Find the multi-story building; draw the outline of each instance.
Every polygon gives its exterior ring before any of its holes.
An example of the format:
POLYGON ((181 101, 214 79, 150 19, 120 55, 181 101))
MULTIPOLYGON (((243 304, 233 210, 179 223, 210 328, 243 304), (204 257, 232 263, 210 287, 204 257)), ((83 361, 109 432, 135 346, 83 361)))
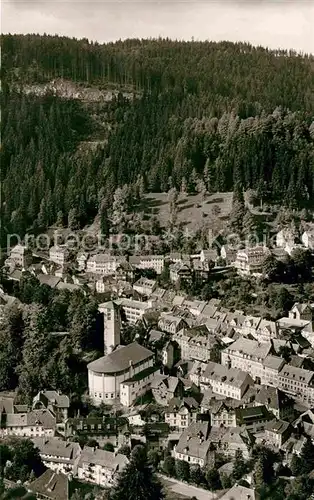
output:
POLYGON ((115 479, 128 462, 128 458, 124 455, 85 446, 83 450, 78 465, 77 474, 77 478, 104 487, 109 487, 113 486, 115 479))
POLYGON ((108 276, 101 276, 100 278, 96 280, 95 285, 95 289, 97 293, 102 294, 106 292, 106 291, 110 291, 112 290, 112 286, 111 282, 108 282, 108 276))
POLYGON ((75 482, 71 480, 68 476, 62 473, 58 473, 48 468, 43 474, 27 485, 27 490, 35 495, 36 499, 55 500, 70 500, 75 492, 75 482))
POLYGON ((151 301, 143 302, 136 300, 126 298, 116 299, 115 303, 120 306, 121 310, 123 314, 121 319, 124 319, 130 323, 134 324, 138 321, 141 320, 146 311, 151 308, 151 301))
POLYGON ((135 267, 139 269, 153 269, 155 270, 157 274, 161 274, 163 270, 165 262, 165 257, 162 255, 143 255, 139 256, 131 256, 129 260, 131 264, 135 267))
MULTIPOLYGON (((102 402, 106 404, 112 404, 120 400, 121 384, 150 368, 154 366, 154 353, 135 342, 124 346, 120 346, 109 354, 92 362, 87 365, 88 371, 88 377, 89 395, 96 406, 102 402)), ((140 396, 142 389, 141 385, 137 385, 140 396)), ((135 398, 138 397, 134 393, 135 398)))
POLYGON ((242 408, 238 408, 235 410, 236 420, 237 426, 244 428, 253 433, 264 430, 265 426, 267 422, 273 419, 273 414, 269 412, 265 406, 259 405, 261 406, 257 406, 242 408))
POLYGON ((255 336, 259 325, 261 321, 261 317, 250 316, 246 316, 243 322, 242 327, 242 335, 247 336, 252 335, 250 336, 255 336))
POLYGON ((195 360, 204 362, 208 362, 210 359, 212 350, 219 346, 220 344, 216 337, 210 334, 207 327, 203 326, 203 327, 194 328, 190 329, 184 328, 179 331, 173 336, 173 340, 176 341, 180 348, 181 352, 181 358, 187 360, 195 360))
POLYGON ((278 356, 268 355, 262 363, 263 369, 261 369, 259 379, 257 375, 257 377, 261 384, 269 386, 278 387, 279 373, 282 368, 285 364, 284 359, 278 356))
POLYGON ((55 435, 56 425, 56 420, 53 414, 49 410, 43 409, 45 410, 34 410, 22 413, 14 413, 2 414, 1 419, 2 420, 1 425, 0 434, 2 437, 7 436, 30 437, 28 438, 39 437, 52 437, 55 435))
POLYGON ((300 399, 305 402, 312 405, 314 402, 314 372, 309 370, 304 369, 295 367, 288 364, 285 364, 282 368, 279 374, 279 382, 278 387, 293 397, 300 399))
POLYGON ((263 363, 266 357, 273 352, 273 348, 270 342, 260 343, 256 341, 244 338, 240 338, 233 343, 221 352, 221 363, 230 368, 237 368, 250 374, 253 379, 260 383, 262 383, 264 372, 264 367, 263 363))
POLYGON ((271 340, 272 339, 277 338, 278 335, 277 326, 276 322, 264 319, 261 319, 256 330, 255 331, 252 335, 253 335, 255 339, 261 342, 266 342, 271 340))
POLYGON ((289 312, 289 318, 296 320, 303 320, 311 322, 313 321, 313 309, 311 305, 307 303, 295 303, 289 312))
POLYGON ((26 268, 30 265, 32 261, 32 253, 30 249, 23 245, 19 244, 15 246, 10 250, 9 260, 13 262, 16 266, 23 268, 26 268))
POLYGON ((87 263, 89 256, 90 255, 86 252, 79 252, 76 258, 77 265, 78 271, 85 271, 86 269, 87 263))
POLYGON ((171 428, 182 430, 190 426, 194 422, 196 422, 197 418, 199 405, 196 400, 192 397, 185 397, 181 398, 174 398, 170 400, 167 407, 165 411, 165 422, 168 423, 171 428))
POLYGON ((121 446, 128 443, 128 425, 124 417, 108 416, 102 417, 79 417, 67 419, 64 426, 64 439, 82 438, 86 441, 90 439, 110 441, 114 446, 121 446))
POLYGON ((141 277, 140 279, 136 281, 133 285, 133 289, 141 295, 148 296, 152 294, 156 287, 156 280, 148 279, 144 277, 141 277))
POLYGON ((173 366, 176 358, 176 356, 178 350, 176 344, 172 341, 168 341, 164 346, 162 350, 161 356, 162 360, 162 364, 170 370, 173 366))
POLYGON ((182 328, 187 327, 187 324, 185 320, 180 316, 176 316, 172 314, 167 313, 163 314, 162 314, 158 322, 158 328, 163 331, 171 334, 175 334, 181 330, 182 328))
POLYGON ((290 436, 292 432, 292 428, 289 423, 281 420, 274 419, 266 423, 265 428, 265 440, 267 445, 270 445, 280 449, 290 436))
POLYGON ((41 458, 45 466, 59 473, 59 472, 67 474, 72 473, 81 453, 81 448, 79 443, 61 441, 59 438, 33 438, 32 440, 36 448, 38 448, 41 458))
POLYGON ((252 401, 254 406, 263 405, 279 420, 291 420, 294 415, 294 400, 282 391, 277 388, 264 385, 260 387, 256 387, 257 393, 252 397, 252 401))
POLYGON ((208 422, 205 423, 201 422, 192 423, 192 424, 184 430, 179 439, 178 444, 173 448, 172 455, 175 459, 189 462, 192 466, 197 464, 201 467, 206 466, 210 457, 211 441, 208 437, 209 433, 209 426, 208 422))
POLYGON ((227 367, 213 362, 209 362, 204 372, 200 378, 200 386, 202 390, 205 390, 211 388, 213 392, 219 394, 239 400, 241 399, 249 387, 254 385, 254 382, 249 374, 243 371, 236 369, 227 367))
POLYGON ((236 427, 237 425, 235 407, 229 406, 223 401, 220 401, 215 404, 211 405, 209 412, 211 425, 214 427, 236 427))
POLYGON ((126 380, 120 384, 120 403, 124 406, 129 407, 133 405, 135 401, 149 391, 151 387, 152 382, 155 380, 155 376, 159 373, 159 368, 152 366, 132 376, 130 379, 126 380))
POLYGON ((70 404, 69 398, 65 395, 53 390, 44 390, 46 391, 41 391, 34 397, 32 405, 33 409, 48 409, 56 418, 57 423, 65 421, 68 417, 68 412, 70 404))
POLYGON ((69 256, 70 252, 68 247, 65 245, 53 245, 49 250, 49 260, 53 262, 54 262, 61 267, 62 267, 67 263, 69 256))
POLYGON ((234 458, 238 450, 242 451, 243 458, 247 460, 251 457, 251 450, 254 444, 255 440, 252 432, 242 426, 241 427, 237 427, 229 427, 225 429, 223 428, 213 428, 211 429, 217 431, 213 434, 216 435, 215 440, 215 445, 218 451, 223 453, 232 459, 234 458))
POLYGON ((254 275, 262 275, 262 267, 264 259, 270 254, 269 248, 262 246, 256 246, 254 247, 249 247, 238 251, 235 262, 235 266, 239 274, 243 274, 245 275, 249 274, 254 275))
POLYGON ((119 266, 127 260, 123 257, 106 254, 96 254, 90 256, 87 261, 86 268, 86 272, 99 275, 103 275, 114 274, 119 266))
POLYGON ((229 265, 234 264, 237 254, 237 249, 229 245, 223 245, 220 252, 221 258, 225 260, 227 265, 229 265))
POLYGON ((161 374, 157 374, 151 384, 152 393, 156 401, 159 405, 166 406, 168 405, 170 400, 177 397, 183 397, 184 391, 184 386, 182 381, 180 378, 172 376, 161 374))
POLYGON ((189 263, 185 262, 177 262, 173 264, 172 263, 169 267, 170 275, 170 281, 175 284, 181 280, 184 281, 189 282, 192 280, 193 276, 193 272, 189 263))

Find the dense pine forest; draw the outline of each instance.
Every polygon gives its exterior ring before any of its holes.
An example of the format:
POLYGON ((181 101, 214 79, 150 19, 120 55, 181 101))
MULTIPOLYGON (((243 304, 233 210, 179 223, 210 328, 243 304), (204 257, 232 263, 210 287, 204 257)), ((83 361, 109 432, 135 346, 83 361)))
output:
POLYGON ((1 150, 2 222, 5 232, 25 233, 30 230, 44 229, 58 221, 66 225, 69 215, 76 220, 78 227, 92 221, 103 206, 110 207, 115 189, 128 183, 132 197, 145 190, 152 192, 167 191, 173 187, 195 193, 203 183, 208 192, 231 191, 235 184, 256 190, 261 198, 293 208, 312 207, 314 198, 314 57, 283 51, 273 51, 240 43, 182 42, 166 40, 128 40, 103 45, 64 37, 29 35, 5 35, 1 37, 2 47, 2 146, 1 150), (79 85, 120 91, 110 101, 88 102, 77 99, 66 99, 48 92, 41 96, 25 92, 25 86, 43 84, 59 78, 75 82, 79 85), (87 140, 100 141, 97 149, 79 148, 87 140), (123 96, 124 90, 134 95, 132 99, 123 96))

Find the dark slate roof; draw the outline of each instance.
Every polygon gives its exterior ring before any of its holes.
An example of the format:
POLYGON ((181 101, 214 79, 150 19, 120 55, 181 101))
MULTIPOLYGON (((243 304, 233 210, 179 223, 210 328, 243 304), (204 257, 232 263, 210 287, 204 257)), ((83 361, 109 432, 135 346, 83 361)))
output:
POLYGON ((134 342, 126 346, 119 347, 111 353, 92 362, 87 365, 88 370, 92 371, 96 373, 114 373, 123 371, 127 369, 130 365, 131 360, 133 365, 135 365, 153 356, 153 352, 142 346, 136 342, 134 342))
POLYGON ((57 474, 53 470, 47 469, 43 474, 29 485, 28 488, 30 491, 43 496, 48 499, 55 500, 67 500, 70 498, 69 491, 69 481, 66 475, 61 473, 57 474))

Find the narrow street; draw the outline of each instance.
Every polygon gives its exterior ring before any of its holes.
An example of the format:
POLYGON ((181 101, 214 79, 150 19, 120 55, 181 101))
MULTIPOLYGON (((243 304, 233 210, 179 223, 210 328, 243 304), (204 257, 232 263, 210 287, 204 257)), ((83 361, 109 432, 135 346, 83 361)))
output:
POLYGON ((174 492, 178 494, 183 495, 191 499, 193 496, 199 500, 213 500, 217 498, 217 495, 207 490, 193 486, 169 477, 159 474, 160 478, 167 488, 174 492))

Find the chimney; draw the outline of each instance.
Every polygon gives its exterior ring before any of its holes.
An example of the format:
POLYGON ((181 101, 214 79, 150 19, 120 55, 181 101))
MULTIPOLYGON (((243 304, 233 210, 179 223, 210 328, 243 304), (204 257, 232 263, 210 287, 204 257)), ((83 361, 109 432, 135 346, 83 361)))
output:
POLYGON ((131 360, 129 360, 129 365, 130 377, 133 377, 133 361, 131 360))

